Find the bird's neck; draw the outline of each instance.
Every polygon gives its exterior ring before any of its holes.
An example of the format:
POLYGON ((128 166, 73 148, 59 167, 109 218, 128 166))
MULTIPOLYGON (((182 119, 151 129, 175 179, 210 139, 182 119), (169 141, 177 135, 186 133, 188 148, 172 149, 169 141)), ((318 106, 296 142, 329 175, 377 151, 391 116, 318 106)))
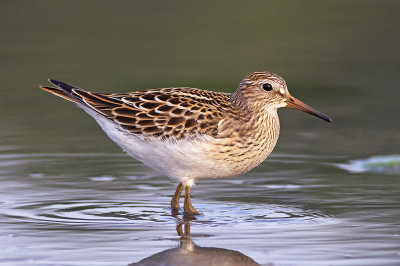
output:
POLYGON ((278 114, 276 109, 274 110, 269 110, 265 112, 257 114, 253 114, 252 118, 249 122, 249 132, 253 132, 252 137, 251 137, 255 142, 259 143, 260 147, 263 152, 259 156, 266 158, 273 150, 276 144, 279 137, 280 131, 280 126, 278 114))
POLYGON ((243 89, 239 86, 239 88, 230 96, 230 100, 232 104, 233 105, 239 108, 247 108, 247 98, 245 97, 243 89))
POLYGON ((279 136, 280 128, 279 118, 276 110, 267 110, 263 112, 256 113, 251 111, 251 117, 247 123, 246 127, 248 127, 248 132, 258 132, 266 138, 275 143, 279 136))

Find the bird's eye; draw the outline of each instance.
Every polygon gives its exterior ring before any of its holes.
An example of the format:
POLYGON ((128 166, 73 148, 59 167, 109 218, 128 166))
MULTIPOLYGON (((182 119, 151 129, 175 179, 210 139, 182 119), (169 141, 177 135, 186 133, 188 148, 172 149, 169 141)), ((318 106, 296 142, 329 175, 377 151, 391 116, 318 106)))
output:
POLYGON ((266 84, 262 84, 264 85, 262 86, 265 91, 271 91, 272 89, 272 85, 268 83, 264 83, 266 84))

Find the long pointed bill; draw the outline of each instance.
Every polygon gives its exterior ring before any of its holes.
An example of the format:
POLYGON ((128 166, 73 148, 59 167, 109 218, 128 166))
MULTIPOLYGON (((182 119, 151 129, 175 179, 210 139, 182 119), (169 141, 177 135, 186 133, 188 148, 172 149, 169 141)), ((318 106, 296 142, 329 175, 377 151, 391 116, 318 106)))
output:
POLYGON ((332 119, 322 113, 311 107, 301 101, 290 95, 288 95, 288 99, 286 100, 287 106, 288 107, 292 108, 297 109, 315 116, 320 118, 328 122, 332 122, 332 119))

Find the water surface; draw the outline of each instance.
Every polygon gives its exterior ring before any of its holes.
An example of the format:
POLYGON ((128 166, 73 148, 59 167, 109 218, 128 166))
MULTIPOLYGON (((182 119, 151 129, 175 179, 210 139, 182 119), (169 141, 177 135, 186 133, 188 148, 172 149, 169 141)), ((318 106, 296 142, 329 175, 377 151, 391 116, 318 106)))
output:
MULTIPOLYGON (((176 231, 176 225, 188 223, 191 227, 191 239, 198 247, 221 248, 239 252, 261 264, 277 262, 291 264, 320 265, 322 260, 334 264, 364 265, 393 264, 398 261, 399 233, 398 215, 399 185, 387 187, 381 184, 381 177, 369 175, 369 182, 362 184, 364 177, 343 172, 330 163, 338 158, 318 158, 303 156, 274 155, 270 162, 243 177, 225 180, 200 182, 193 191, 195 205, 204 215, 188 222, 182 215, 172 216, 168 204, 174 188, 170 181, 121 154, 10 154, 2 156, 0 163, 11 168, 10 161, 14 162, 14 169, 2 172, 3 193, 0 198, 2 209, 2 227, 1 232, 2 262, 27 263, 42 265, 79 265, 88 264, 119 265, 132 263, 178 246, 181 238, 176 231), (301 179, 293 176, 300 163, 305 170, 301 179), (116 165, 112 175, 103 175, 116 165)), ((395 181, 398 176, 384 176, 384 178, 395 181)))

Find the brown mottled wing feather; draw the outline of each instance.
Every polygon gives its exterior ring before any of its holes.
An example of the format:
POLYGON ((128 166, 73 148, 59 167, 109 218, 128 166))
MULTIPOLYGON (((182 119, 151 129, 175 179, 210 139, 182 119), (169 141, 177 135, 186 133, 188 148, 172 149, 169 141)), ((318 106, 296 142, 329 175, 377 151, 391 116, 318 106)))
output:
POLYGON ((109 94, 93 93, 77 89, 73 92, 80 97, 83 102, 98 112, 120 124, 121 128, 134 134, 155 136, 163 138, 171 138, 179 139, 202 134, 213 135, 217 134, 218 126, 218 122, 226 117, 230 113, 234 114, 229 101, 230 94, 226 93, 207 91, 190 88, 165 88, 139 92, 135 92, 124 94, 109 94))

